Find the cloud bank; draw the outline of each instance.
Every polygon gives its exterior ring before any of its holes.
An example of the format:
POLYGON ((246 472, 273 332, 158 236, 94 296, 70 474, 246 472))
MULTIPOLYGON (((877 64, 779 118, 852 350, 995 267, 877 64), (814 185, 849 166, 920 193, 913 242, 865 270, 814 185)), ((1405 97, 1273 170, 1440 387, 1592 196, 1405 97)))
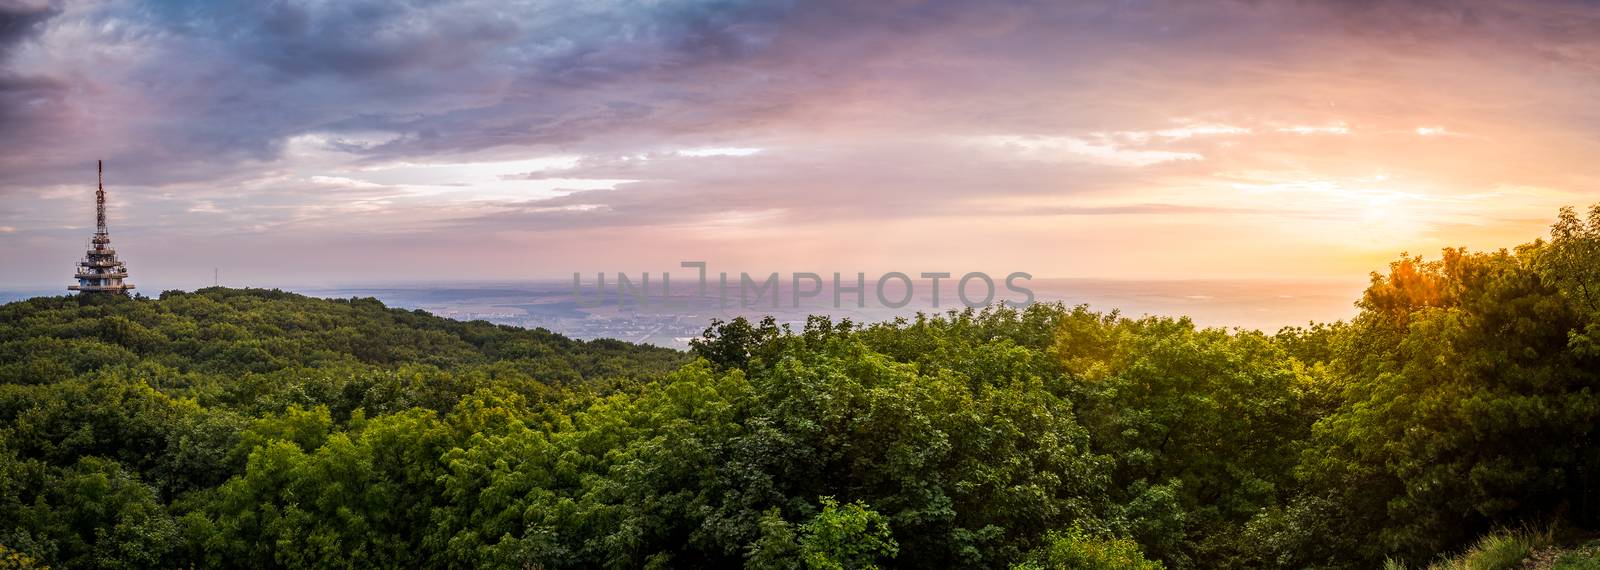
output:
POLYGON ((573 271, 670 270, 682 259, 709 259, 737 270, 1024 270, 1047 276, 1182 277, 1359 275, 1403 250, 1426 251, 1448 244, 1498 248, 1536 237, 1559 205, 1595 202, 1600 52, 1600 8, 1586 2, 998 2, 480 1, 61 2, 0 0, 0 228, 0 285, 35 286, 58 282, 89 226, 94 159, 106 159, 114 206, 113 229, 132 267, 156 287, 200 285, 216 265, 252 285, 334 280, 561 277, 573 271))

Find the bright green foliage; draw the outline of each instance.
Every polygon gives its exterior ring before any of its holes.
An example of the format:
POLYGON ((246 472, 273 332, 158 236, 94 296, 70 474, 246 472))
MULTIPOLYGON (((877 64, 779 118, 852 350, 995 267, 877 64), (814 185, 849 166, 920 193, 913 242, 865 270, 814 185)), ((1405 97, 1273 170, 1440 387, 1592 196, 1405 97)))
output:
POLYGON ((829 496, 821 499, 822 510, 808 522, 800 527, 800 556, 810 570, 834 570, 879 568, 874 562, 880 558, 892 558, 898 553, 898 546, 892 536, 887 519, 859 501, 842 505, 829 496))
POLYGON ((1228 332, 1216 329, 1197 330, 1189 321, 1150 317, 1138 320, 1108 318, 1077 309, 1062 323, 1056 351, 1084 383, 1082 421, 1093 431, 1098 448, 1117 458, 1117 485, 1128 503, 1140 516, 1129 530, 1155 553, 1182 566, 1192 555, 1215 559, 1238 546, 1226 543, 1253 514, 1290 496, 1299 446, 1316 418, 1307 411, 1313 380, 1270 337, 1254 332, 1228 332))
MULTIPOLYGON (((799 331, 771 320, 717 322, 685 353, 612 341, 576 342, 556 335, 388 309, 371 299, 319 300, 281 292, 211 289, 146 298, 42 298, 0 306, 0 542, 8 552, 60 567, 363 567, 604 568, 729 567, 1328 568, 1413 567, 1464 551, 1491 528, 1555 521, 1577 529, 1600 526, 1600 339, 1600 214, 1598 209, 1585 221, 1564 210, 1550 241, 1487 254, 1448 249, 1438 261, 1405 256, 1372 280, 1354 321, 1259 332, 1202 328, 1183 318, 1131 318, 1051 304, 956 311, 867 325, 813 316, 799 331)), ((1511 553, 1509 545, 1483 543, 1475 552, 1511 553)))
POLYGON ((1013 566, 1014 570, 1161 570, 1165 567, 1159 562, 1148 561, 1143 555, 1137 543, 1127 538, 1100 538, 1089 535, 1079 528, 1075 527, 1065 532, 1051 532, 1040 549, 1030 554, 1025 562, 1013 566))
POLYGON ((46 568, 35 559, 28 555, 8 548, 0 544, 0 570, 32 570, 46 568))
POLYGON ((230 560, 271 560, 285 567, 372 566, 415 566, 428 561, 418 557, 425 531, 415 523, 427 520, 440 492, 436 479, 442 474, 436 463, 450 437, 445 428, 426 410, 415 410, 360 423, 357 429, 331 434, 312 448, 288 438, 268 438, 252 448, 244 474, 219 487, 206 504, 183 518, 191 538, 205 538, 190 546, 218 565, 230 560))

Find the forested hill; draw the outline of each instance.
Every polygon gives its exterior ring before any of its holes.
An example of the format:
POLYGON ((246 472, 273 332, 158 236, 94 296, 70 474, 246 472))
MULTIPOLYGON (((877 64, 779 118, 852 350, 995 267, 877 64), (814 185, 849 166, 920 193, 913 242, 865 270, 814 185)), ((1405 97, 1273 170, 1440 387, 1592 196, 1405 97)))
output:
POLYGON ((445 370, 459 370, 496 364, 502 369, 514 369, 545 382, 563 384, 583 381, 660 375, 688 361, 680 352, 612 340, 576 341, 551 332, 446 319, 423 312, 387 308, 375 298, 321 299, 276 290, 208 288, 196 292, 166 291, 157 300, 116 297, 47 297, 0 305, 0 383, 49 383, 101 368, 145 365, 151 372, 214 374, 266 373, 299 367, 428 365, 445 370))
MULTIPOLYGON (((1563 211, 1548 240, 1494 253, 1446 249, 1438 259, 1403 257, 1373 277, 1353 321, 1263 332, 1198 328, 1185 318, 1131 318, 1050 304, 949 313, 865 326, 815 317, 799 330, 740 320, 714 325, 688 354, 615 342, 577 343, 546 333, 448 321, 363 301, 328 301, 275 292, 213 289, 149 299, 37 299, 0 307, 0 565, 42 563, 67 567, 694 568, 1404 568, 1454 555, 1473 568, 1512 568, 1537 547, 1581 545, 1600 524, 1600 209, 1585 219, 1563 211), (1539 540, 1504 538, 1507 527, 1537 529, 1539 540)), ((1582 546, 1561 557, 1572 569, 1600 566, 1582 546)))

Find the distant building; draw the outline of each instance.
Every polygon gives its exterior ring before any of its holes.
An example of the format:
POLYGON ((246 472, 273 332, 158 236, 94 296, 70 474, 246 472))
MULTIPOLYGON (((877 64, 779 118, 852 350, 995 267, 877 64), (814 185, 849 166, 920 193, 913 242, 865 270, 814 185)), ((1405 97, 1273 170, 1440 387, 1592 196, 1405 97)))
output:
POLYGON ((68 286, 68 290, 79 291, 81 295, 98 294, 124 295, 136 286, 123 281, 128 277, 125 265, 117 258, 115 250, 111 247, 106 220, 106 204, 103 180, 103 162, 97 161, 99 172, 99 183, 96 194, 97 214, 97 230, 91 239, 90 246, 83 260, 79 262, 75 277, 78 281, 77 285, 68 286))

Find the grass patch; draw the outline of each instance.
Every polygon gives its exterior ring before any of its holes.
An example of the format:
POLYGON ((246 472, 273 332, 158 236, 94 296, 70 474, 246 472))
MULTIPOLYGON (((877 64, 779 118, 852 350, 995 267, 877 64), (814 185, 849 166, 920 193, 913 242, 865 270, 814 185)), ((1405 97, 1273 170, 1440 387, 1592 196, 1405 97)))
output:
MULTIPOLYGON (((1427 566, 1427 570, 1508 570, 1519 568, 1536 550, 1553 544, 1553 537, 1550 531, 1541 532, 1528 530, 1516 531, 1500 531, 1483 536, 1472 546, 1458 556, 1437 561, 1427 566)), ((1406 565, 1389 559, 1384 566, 1384 570, 1406 570, 1406 565)), ((1600 567, 1574 566, 1563 570, 1600 570, 1600 567)))
POLYGON ((1526 533, 1512 533, 1508 534, 1492 534, 1482 538, 1462 556, 1446 565, 1438 565, 1430 566, 1430 570, 1508 570, 1519 566, 1540 544, 1526 533))
POLYGON ((1600 541, 1592 541, 1577 549, 1566 553, 1552 566, 1552 570, 1600 570, 1600 541))

